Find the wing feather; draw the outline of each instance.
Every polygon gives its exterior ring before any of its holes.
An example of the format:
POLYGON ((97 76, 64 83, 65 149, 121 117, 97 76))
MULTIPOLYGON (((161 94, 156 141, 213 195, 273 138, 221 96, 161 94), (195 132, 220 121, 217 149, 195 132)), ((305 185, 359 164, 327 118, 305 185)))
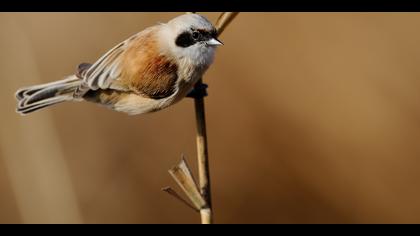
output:
POLYGON ((121 69, 119 66, 122 60, 122 57, 124 53, 129 46, 132 41, 141 36, 139 33, 132 36, 126 40, 120 43, 114 47, 97 60, 93 65, 85 66, 89 64, 84 63, 79 66, 79 70, 77 73, 83 81, 81 85, 75 93, 75 97, 80 97, 84 95, 87 91, 91 90, 106 89, 111 87, 112 83, 116 81, 120 77, 121 73, 121 69))
POLYGON ((161 53, 152 33, 154 28, 150 27, 115 46, 100 58, 92 65, 84 63, 79 66, 79 70, 76 74, 84 81, 74 94, 75 97, 82 97, 90 91, 113 89, 115 90, 140 94, 144 96, 157 99, 167 97, 171 95, 175 92, 175 84, 178 78, 177 71, 177 65, 173 59, 161 53))

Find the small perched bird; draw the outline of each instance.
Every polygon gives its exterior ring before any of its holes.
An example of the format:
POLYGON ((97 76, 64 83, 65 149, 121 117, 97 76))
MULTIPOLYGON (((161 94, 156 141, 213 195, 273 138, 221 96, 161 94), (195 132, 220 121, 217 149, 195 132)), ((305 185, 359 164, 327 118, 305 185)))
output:
POLYGON ((87 101, 99 104, 114 110, 133 115, 157 111, 167 107, 177 102, 192 92, 194 85, 203 75, 213 61, 216 47, 223 44, 217 39, 217 32, 214 26, 203 16, 196 14, 185 14, 175 18, 164 24, 159 24, 145 29, 117 45, 105 54, 93 64, 83 63, 79 65, 75 74, 59 81, 19 89, 15 94, 18 101, 17 112, 24 115, 52 105, 67 101, 87 101))

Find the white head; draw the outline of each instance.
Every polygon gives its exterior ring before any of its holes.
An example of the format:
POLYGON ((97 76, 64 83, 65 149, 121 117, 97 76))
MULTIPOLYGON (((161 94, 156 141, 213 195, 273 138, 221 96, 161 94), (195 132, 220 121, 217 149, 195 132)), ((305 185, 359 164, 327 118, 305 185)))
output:
POLYGON ((222 44, 217 38, 217 32, 214 26, 203 16, 196 14, 184 14, 173 19, 166 24, 163 25, 162 36, 165 43, 173 54, 178 60, 185 61, 196 64, 198 66, 208 67, 213 61, 215 51, 217 46, 222 45, 222 44))

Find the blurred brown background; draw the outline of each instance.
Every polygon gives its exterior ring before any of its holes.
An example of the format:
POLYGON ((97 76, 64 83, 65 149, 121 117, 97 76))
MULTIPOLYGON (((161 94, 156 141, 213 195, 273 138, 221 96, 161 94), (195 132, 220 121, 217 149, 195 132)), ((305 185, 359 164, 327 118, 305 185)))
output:
MULTIPOLYGON (((241 13, 220 38, 226 43, 218 51, 215 63, 205 76, 210 95, 206 101, 214 208, 216 223, 420 223, 420 13, 241 13)), ((192 99, 186 99, 174 106, 158 113, 132 117, 86 103, 66 103, 23 118, 16 114, 13 94, 18 87, 56 80, 72 73, 79 62, 92 62, 117 43, 150 25, 168 20, 181 13, 1 13, 0 18, 0 75, 2 83, 0 95, 2 105, 0 135, 0 223, 199 223, 199 215, 159 190, 166 185, 176 186, 166 171, 178 162, 182 153, 186 154, 191 166, 195 167, 195 123, 192 99)), ((202 13, 214 22, 219 13, 202 13)))

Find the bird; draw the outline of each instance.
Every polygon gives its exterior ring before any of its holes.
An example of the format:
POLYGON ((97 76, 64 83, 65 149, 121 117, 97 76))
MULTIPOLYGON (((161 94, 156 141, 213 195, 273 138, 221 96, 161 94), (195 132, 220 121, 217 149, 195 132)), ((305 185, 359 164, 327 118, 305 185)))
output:
MULTIPOLYGON (((22 115, 26 115, 44 108, 64 102, 73 101, 79 102, 84 101, 95 103, 118 112, 134 115, 155 112, 163 109, 178 102, 185 97, 197 95, 200 91, 194 91, 194 86, 213 63, 216 50, 223 43, 217 38, 218 34, 216 29, 208 19, 201 15, 194 13, 188 13, 176 17, 165 23, 159 23, 149 27, 118 44, 93 63, 82 63, 78 65, 74 74, 57 81, 18 89, 15 95, 18 102, 16 112, 22 115)), ((201 92, 206 89, 201 86, 201 92)))

